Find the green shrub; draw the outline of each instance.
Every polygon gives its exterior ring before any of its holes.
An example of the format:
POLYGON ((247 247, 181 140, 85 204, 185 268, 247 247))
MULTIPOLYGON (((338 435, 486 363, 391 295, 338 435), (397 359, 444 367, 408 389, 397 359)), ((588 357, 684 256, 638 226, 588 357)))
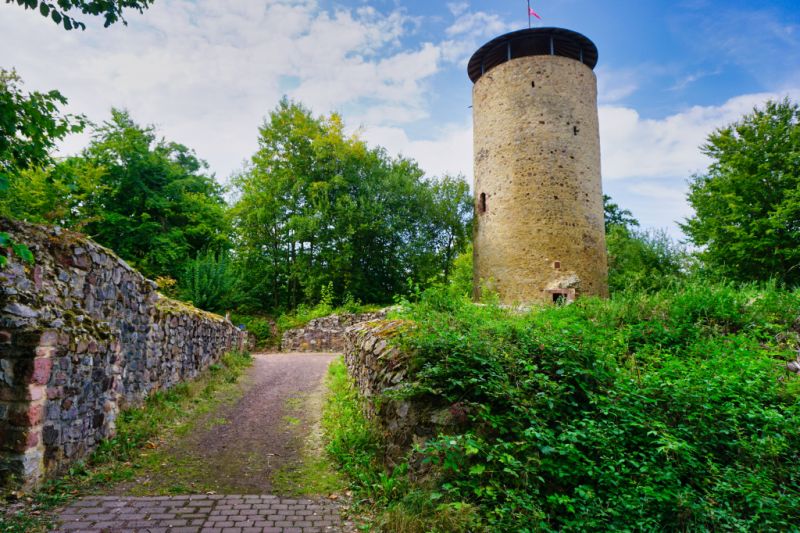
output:
POLYGON ((800 294, 768 286, 711 285, 703 282, 675 282, 671 287, 650 295, 627 292, 612 300, 585 299, 569 306, 540 309, 518 316, 495 306, 475 306, 453 296, 444 288, 427 291, 419 303, 406 305, 405 317, 417 322, 399 341, 413 353, 410 384, 399 394, 448 402, 465 411, 468 421, 459 433, 435 437, 418 450, 433 469, 434 488, 408 488, 427 491, 430 498, 472 505, 481 515, 480 527, 491 531, 728 530, 788 530, 800 524, 800 473, 794 461, 800 445, 800 379, 785 370, 785 362, 795 357, 800 294))
POLYGON ((343 361, 339 358, 331 364, 327 378, 329 393, 323 412, 322 422, 327 443, 326 450, 337 463, 340 469, 348 478, 358 509, 373 516, 373 523, 383 531, 410 533, 434 532, 451 533, 473 531, 478 521, 476 509, 472 505, 455 501, 441 501, 441 495, 432 498, 429 491, 414 487, 408 476, 408 464, 401 464, 395 468, 386 469, 383 465, 383 442, 378 428, 364 416, 363 403, 346 371, 343 361))
POLYGON ((269 317, 264 316, 239 313, 231 313, 230 319, 232 323, 238 326, 244 326, 245 330, 252 334, 256 341, 256 347, 260 349, 277 344, 277 340, 274 333, 276 327, 274 320, 269 317))
POLYGON ((235 296, 236 280, 230 262, 226 254, 218 254, 208 251, 188 262, 179 280, 178 293, 180 298, 191 303, 198 308, 213 312, 223 312, 235 306, 236 294, 235 296))
POLYGON ((663 230, 640 230, 619 225, 610 225, 606 237, 607 241, 609 272, 609 287, 612 294, 623 290, 648 291, 659 290, 684 277, 686 273, 689 256, 681 245, 672 240, 663 230))
POLYGON ((300 304, 294 311, 281 314, 276 321, 279 338, 286 330, 302 327, 312 320, 328 316, 334 314, 363 313, 377 310, 380 306, 370 305, 364 305, 360 301, 356 300, 348 293, 339 306, 334 306, 334 296, 332 282, 325 287, 323 287, 320 302, 314 306, 309 306, 305 304, 300 304))

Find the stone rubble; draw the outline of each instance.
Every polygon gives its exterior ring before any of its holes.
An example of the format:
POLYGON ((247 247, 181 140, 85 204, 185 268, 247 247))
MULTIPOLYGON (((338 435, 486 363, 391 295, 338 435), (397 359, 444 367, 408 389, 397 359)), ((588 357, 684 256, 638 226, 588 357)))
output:
POLYGON ((385 309, 369 313, 333 315, 312 320, 304 326, 286 331, 283 335, 281 343, 281 350, 285 352, 342 352, 346 347, 345 330, 349 327, 362 322, 385 318, 388 309, 385 309))

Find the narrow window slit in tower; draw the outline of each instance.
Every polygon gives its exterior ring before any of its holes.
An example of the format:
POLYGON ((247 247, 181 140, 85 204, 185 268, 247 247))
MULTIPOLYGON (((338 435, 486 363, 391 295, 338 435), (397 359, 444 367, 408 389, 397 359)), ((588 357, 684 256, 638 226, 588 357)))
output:
POLYGON ((580 130, 579 129, 577 126, 573 126, 573 132, 574 136, 577 136, 580 130))
POLYGON ((479 209, 479 214, 484 214, 486 211, 486 193, 481 193, 480 195, 479 202, 478 211, 479 209))
POLYGON ((532 81, 531 83, 531 87, 534 88, 535 88, 535 81, 532 81))

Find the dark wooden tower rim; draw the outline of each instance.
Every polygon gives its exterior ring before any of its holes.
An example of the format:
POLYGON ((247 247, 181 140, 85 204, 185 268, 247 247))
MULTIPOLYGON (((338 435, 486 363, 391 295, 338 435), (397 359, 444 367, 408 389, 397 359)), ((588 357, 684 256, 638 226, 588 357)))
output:
POLYGON ((593 70, 598 61, 598 50, 594 43, 582 34, 570 30, 559 28, 533 28, 512 32, 498 37, 483 45, 478 51, 474 53, 468 64, 468 74, 473 83, 477 82, 481 76, 496 66, 513 59, 529 56, 542 55, 554 55, 574 59, 581 62, 593 70))

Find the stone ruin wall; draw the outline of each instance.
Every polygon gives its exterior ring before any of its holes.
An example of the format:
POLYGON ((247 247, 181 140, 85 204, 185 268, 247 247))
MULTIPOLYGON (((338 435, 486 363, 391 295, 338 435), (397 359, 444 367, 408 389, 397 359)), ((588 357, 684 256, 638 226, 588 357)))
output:
POLYGON ((391 394, 406 385, 410 355, 391 343, 391 339, 413 324, 402 320, 375 320, 354 325, 346 330, 344 357, 349 376, 354 380, 356 388, 364 401, 363 409, 368 418, 376 423, 383 436, 385 460, 388 465, 404 457, 413 444, 420 444, 442 432, 455 426, 459 417, 458 406, 443 405, 432 400, 418 399, 413 400, 393 399, 391 394))
POLYGON ((474 285, 477 297, 485 283, 498 292, 503 304, 551 302, 554 294, 562 294, 570 298, 581 295, 607 296, 607 269, 600 167, 600 152, 596 78, 591 69, 577 60, 556 56, 530 56, 511 60, 493 68, 481 77, 473 87, 474 153, 475 172, 474 285))
POLYGON ((281 352, 344 352, 346 345, 345 330, 349 327, 362 322, 384 318, 387 313, 387 308, 374 312, 368 313, 333 315, 312 320, 303 327, 288 330, 283 334, 281 342, 281 352))
POLYGON ((249 336, 221 317, 161 296, 154 285, 107 249, 79 234, 0 219, 0 228, 30 248, 36 260, 31 266, 10 255, 7 267, 0 270, 0 483, 32 487, 63 470, 70 464, 88 455, 102 440, 113 436, 119 410, 140 404, 151 393, 193 378, 228 350, 249 348, 249 336))

